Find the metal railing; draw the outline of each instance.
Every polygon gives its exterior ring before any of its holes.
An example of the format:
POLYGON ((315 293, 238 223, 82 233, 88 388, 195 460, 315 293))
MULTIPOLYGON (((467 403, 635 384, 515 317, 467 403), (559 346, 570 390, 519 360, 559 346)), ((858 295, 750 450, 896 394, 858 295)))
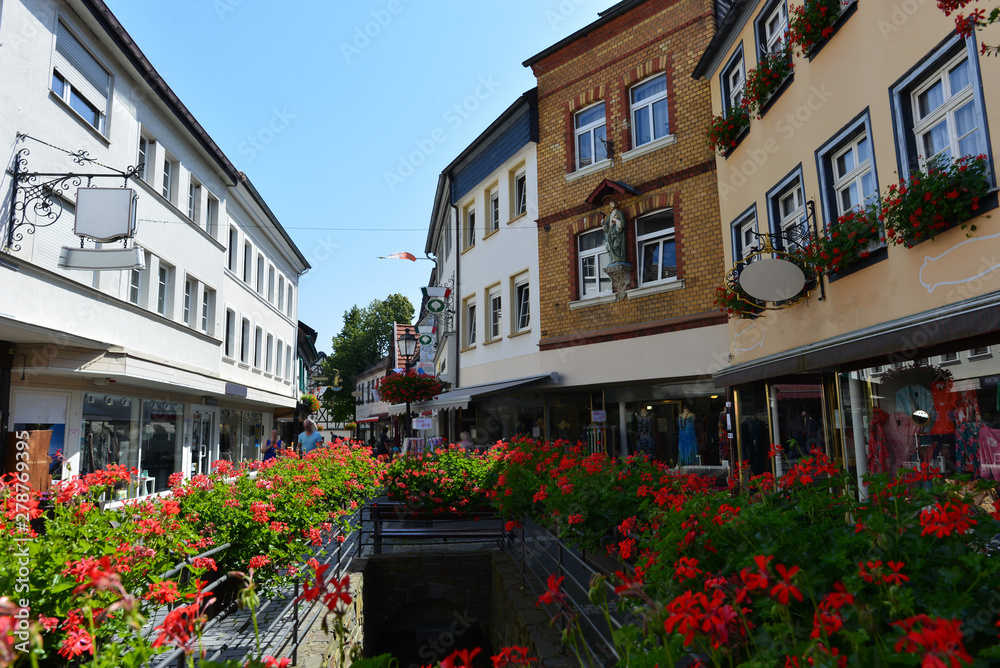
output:
MULTIPOLYGON (((519 531, 510 532, 508 540, 504 544, 504 550, 514 560, 522 575, 522 584, 536 596, 541 596, 547 589, 547 578, 553 574, 563 578, 561 591, 567 595, 573 609, 578 612, 584 649, 589 655, 589 660, 612 667, 620 659, 612 637, 612 633, 601 609, 589 601, 590 578, 597 575, 606 577, 603 586, 607 588, 609 618, 615 631, 625 624, 639 622, 632 614, 618 612, 614 605, 614 587, 606 572, 599 568, 549 530, 525 518, 519 531)), ((555 606, 545 605, 546 611, 559 613, 555 606)))

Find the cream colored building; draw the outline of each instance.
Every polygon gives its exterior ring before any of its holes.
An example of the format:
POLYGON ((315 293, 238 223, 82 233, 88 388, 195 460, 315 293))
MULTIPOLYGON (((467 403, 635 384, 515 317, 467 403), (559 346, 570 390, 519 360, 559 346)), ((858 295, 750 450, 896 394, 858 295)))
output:
MULTIPOLYGON (((807 55, 793 55, 794 69, 726 155, 718 155, 719 197, 728 266, 733 267, 760 242, 754 233, 774 234, 803 226, 813 236, 832 233, 839 217, 863 200, 924 168, 928 155, 986 155, 991 189, 968 224, 978 228, 971 237, 958 225, 912 247, 873 243, 869 257, 835 275, 824 276, 810 295, 750 317, 732 317, 729 324, 729 365, 715 375, 717 386, 730 388, 730 427, 741 460, 750 460, 757 471, 788 465, 765 457, 770 443, 780 442, 796 456, 810 445, 822 447, 860 476, 870 461, 876 470, 892 470, 922 458, 955 469, 988 471, 995 465, 990 432, 969 443, 974 427, 992 428, 1000 416, 993 357, 1000 354, 1000 236, 992 148, 998 123, 1000 89, 982 83, 998 79, 1000 61, 980 55, 981 43, 1000 43, 1000 31, 990 29, 964 39, 955 33, 955 24, 929 0, 846 2, 831 34, 807 55), (888 461, 870 452, 878 422, 890 450, 888 461), (931 421, 919 430, 909 416, 916 409, 928 409, 931 421)), ((804 0, 716 3, 718 32, 696 68, 696 76, 710 80, 714 114, 726 114, 746 93, 746 81, 765 51, 778 49, 788 38, 789 19, 804 0)))

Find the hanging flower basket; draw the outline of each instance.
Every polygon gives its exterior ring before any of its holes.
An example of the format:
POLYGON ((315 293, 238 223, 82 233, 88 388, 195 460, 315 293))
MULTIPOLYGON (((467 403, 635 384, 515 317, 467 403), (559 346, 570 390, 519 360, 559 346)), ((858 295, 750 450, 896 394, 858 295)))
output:
POLYGON ((832 36, 834 27, 844 11, 844 6, 840 0, 805 0, 803 4, 792 7, 790 11, 789 22, 789 42, 795 46, 799 55, 809 55, 820 45, 832 36))
POLYGON ((429 400, 443 391, 443 384, 437 377, 423 374, 419 374, 412 370, 405 373, 389 375, 382 379, 378 387, 378 393, 381 400, 391 404, 411 403, 429 400))
POLYGON ((750 125, 750 114, 743 104, 732 108, 722 115, 714 116, 706 135, 708 142, 718 154, 725 156, 737 145, 738 140, 750 125))
POLYGON ((320 409, 320 402, 318 398, 309 394, 302 394, 300 398, 300 403, 304 405, 308 408, 310 414, 316 414, 320 409))
POLYGON ((976 225, 967 225, 966 221, 976 215, 982 198, 988 193, 990 185, 987 175, 987 159, 985 155, 967 156, 954 160, 937 158, 929 162, 923 170, 913 173, 909 178, 891 186, 883 197, 880 218, 885 230, 886 239, 893 244, 911 247, 959 224, 971 238, 976 229, 976 225))

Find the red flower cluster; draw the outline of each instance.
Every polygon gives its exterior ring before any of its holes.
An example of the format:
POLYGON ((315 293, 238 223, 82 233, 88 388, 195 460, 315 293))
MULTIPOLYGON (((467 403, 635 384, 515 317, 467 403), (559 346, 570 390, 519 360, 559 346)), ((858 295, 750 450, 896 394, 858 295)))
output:
POLYGON ((931 534, 939 538, 949 536, 953 533, 963 534, 974 525, 978 524, 978 521, 969 517, 970 504, 948 500, 943 504, 939 501, 931 508, 921 511, 920 522, 922 527, 921 536, 931 534))
POLYGON ((922 667, 945 667, 960 668, 960 666, 972 662, 972 658, 965 649, 960 620, 949 620, 930 617, 925 613, 891 623, 904 633, 895 644, 895 651, 922 655, 922 667))
POLYGON ((805 0, 804 3, 790 8, 789 25, 789 41, 797 47, 800 55, 807 55, 833 34, 833 28, 842 13, 842 7, 841 0, 805 0))

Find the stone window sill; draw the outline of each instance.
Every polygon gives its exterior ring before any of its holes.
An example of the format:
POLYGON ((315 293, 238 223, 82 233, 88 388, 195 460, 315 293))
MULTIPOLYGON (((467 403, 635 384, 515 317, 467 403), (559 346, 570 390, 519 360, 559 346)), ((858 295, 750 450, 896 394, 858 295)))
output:
POLYGON ((609 168, 613 165, 613 161, 609 159, 605 159, 605 160, 595 163, 584 168, 579 169, 565 176, 566 182, 569 183, 609 168))
POLYGON ((675 135, 667 135, 651 142, 649 142, 631 150, 621 154, 621 158, 622 162, 627 162, 633 159, 671 145, 675 144, 677 140, 675 135))

